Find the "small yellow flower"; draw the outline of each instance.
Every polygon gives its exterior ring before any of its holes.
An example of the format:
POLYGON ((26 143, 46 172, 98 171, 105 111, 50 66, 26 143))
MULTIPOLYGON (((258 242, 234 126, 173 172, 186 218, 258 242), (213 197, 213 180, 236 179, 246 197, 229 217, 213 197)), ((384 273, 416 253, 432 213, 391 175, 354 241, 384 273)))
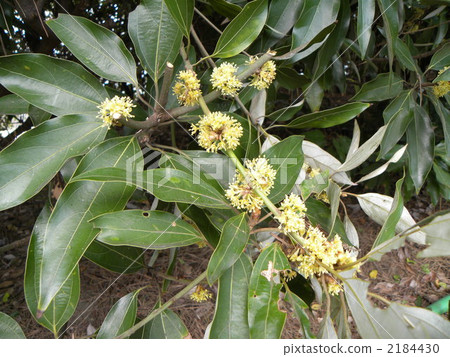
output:
POLYGON ((324 202, 329 204, 330 202, 328 197, 326 191, 322 191, 321 193, 317 194, 315 194, 316 199, 319 200, 323 201, 324 202))
POLYGON ((279 227, 284 233, 295 232, 299 232, 302 236, 305 232, 305 218, 306 207, 302 200, 297 194, 291 193, 290 195, 285 197, 280 206, 281 215, 275 218, 281 223, 279 227))
POLYGON ((192 134, 198 133, 197 137, 199 145, 209 152, 216 152, 219 150, 234 150, 239 144, 239 139, 243 134, 243 130, 241 125, 238 121, 223 113, 219 112, 214 112, 207 115, 203 116, 197 124, 193 124, 190 129, 192 134))
POLYGON ((104 100, 98 108, 100 109, 97 117, 103 120, 104 123, 109 127, 112 125, 118 125, 121 118, 127 120, 134 117, 131 113, 134 106, 130 97, 122 97, 116 96, 111 99, 108 98, 104 100))
POLYGON ((213 70, 211 77, 211 81, 213 88, 221 91, 222 95, 234 97, 237 93, 242 87, 242 82, 237 78, 235 74, 238 69, 236 65, 228 62, 224 62, 218 67, 213 70))
POLYGON ((321 172, 319 168, 312 168, 310 172, 309 173, 310 178, 313 178, 319 174, 321 173, 319 172, 321 172))
POLYGON ((334 281, 327 284, 328 291, 330 295, 337 295, 343 290, 341 284, 340 284, 336 281, 334 281))
POLYGON ((202 302, 206 301, 211 298, 212 298, 212 294, 207 290, 200 285, 198 285, 195 291, 195 292, 190 295, 190 299, 195 301, 198 302, 202 302))
POLYGON ((447 94, 450 90, 450 81, 439 81, 436 83, 438 84, 433 87, 433 91, 434 95, 438 97, 442 97, 447 94))
MULTIPOLYGON (((265 89, 269 87, 274 80, 276 76, 276 66, 274 61, 268 61, 262 65, 262 67, 253 74, 252 79, 249 86, 252 86, 259 90, 265 89)), ((253 55, 247 63, 252 64, 259 58, 253 55)))
POLYGON ((234 180, 230 185, 226 192, 226 196, 234 207, 246 210, 251 213, 260 210, 263 205, 263 201, 252 188, 258 188, 263 194, 268 195, 273 186, 276 175, 276 171, 274 171, 266 158, 261 157, 251 160, 246 160, 245 165, 247 169, 247 174, 245 177, 237 170, 234 180))
POLYGON ((288 269, 281 271, 282 274, 286 282, 287 282, 293 279, 297 276, 297 272, 293 270, 289 269, 288 269))
POLYGON ((370 271, 369 275, 370 279, 376 279, 378 275, 378 271, 377 270, 374 270, 370 271))
POLYGON ((191 106, 197 104, 199 99, 202 94, 200 88, 200 82, 195 72, 191 70, 186 70, 178 72, 177 79, 178 79, 173 88, 173 91, 177 98, 180 105, 191 106))

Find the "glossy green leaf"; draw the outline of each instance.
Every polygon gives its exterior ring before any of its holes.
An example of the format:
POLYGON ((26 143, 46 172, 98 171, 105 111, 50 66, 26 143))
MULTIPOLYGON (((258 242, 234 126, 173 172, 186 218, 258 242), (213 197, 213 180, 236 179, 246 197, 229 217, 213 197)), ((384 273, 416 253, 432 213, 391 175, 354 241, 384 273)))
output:
POLYGON ((429 246, 424 250, 419 252, 418 257, 423 258, 441 256, 449 256, 450 252, 448 248, 450 241, 450 213, 447 212, 446 214, 437 216, 428 224, 422 228, 423 232, 427 235, 426 241, 429 246))
POLYGON ((10 94, 0 97, 0 114, 7 115, 17 115, 24 114, 28 112, 29 103, 17 95, 15 94, 10 94))
POLYGON ((307 210, 306 214, 308 218, 313 226, 320 225, 322 229, 328 232, 329 236, 334 236, 334 234, 338 234, 347 244, 350 243, 348 240, 343 223, 338 216, 332 229, 329 218, 331 215, 331 209, 321 201, 314 199, 310 197, 305 203, 307 210))
MULTIPOLYGON (((130 338, 149 339, 180 339, 189 338, 189 332, 180 317, 170 309, 166 309, 159 314, 153 319, 146 324, 135 333, 130 338)), ((160 303, 155 305, 155 309, 160 307, 160 303)))
POLYGON ((389 65, 390 70, 392 73, 392 68, 394 56, 394 50, 395 42, 398 36, 399 28, 398 5, 398 1, 386 0, 377 0, 378 4, 383 20, 385 35, 388 49, 389 65))
POLYGON ((313 193, 319 194, 328 187, 329 183, 329 175, 328 171, 324 171, 326 172, 321 172, 313 177, 303 180, 299 186, 298 186, 301 192, 302 199, 305 201, 313 193))
POLYGON ((432 166, 434 155, 434 133, 428 113, 423 107, 416 105, 414 109, 414 119, 407 129, 407 140, 408 146, 407 150, 408 154, 409 171, 417 193, 419 192, 432 166))
POLYGON ((247 3, 240 13, 229 23, 220 37, 216 45, 213 56, 221 58, 226 58, 234 56, 244 50, 256 39, 263 28, 268 14, 268 0, 254 0, 254 1, 247 3))
POLYGON ((294 313, 300 323, 303 334, 306 339, 312 339, 316 338, 312 333, 310 327, 310 323, 309 318, 306 311, 309 307, 303 300, 291 291, 286 291, 286 299, 290 304, 293 307, 294 313))
POLYGON ((117 247, 113 246, 94 240, 90 245, 84 254, 84 257, 96 264, 111 271, 122 274, 128 274, 136 272, 144 268, 145 267, 144 260, 143 250, 133 247, 125 247, 127 246, 117 247))
POLYGON ((369 282, 352 277, 353 271, 343 272, 345 278, 344 287, 347 302, 358 331, 362 338, 411 339, 435 338, 448 339, 450 336, 450 321, 431 311, 421 308, 402 305, 396 302, 392 302, 385 310, 374 306, 367 298, 369 282))
POLYGON ((418 68, 416 63, 407 45, 399 38, 395 38, 394 43, 394 47, 395 53, 398 59, 403 66, 411 71, 418 71, 418 68))
POLYGON ((285 108, 280 109, 272 113, 267 116, 273 123, 274 124, 278 122, 283 122, 292 119, 299 110, 303 107, 304 102, 303 100, 298 103, 285 108))
MULTIPOLYGON (((334 23, 337 18, 340 6, 340 0, 304 0, 305 2, 303 9, 292 31, 292 40, 291 49, 293 49, 305 46, 324 30, 334 23)), ((305 57, 320 47, 323 42, 324 41, 311 45, 307 50, 294 56, 292 61, 295 62, 305 57)))
POLYGON ((273 203, 277 203, 283 199, 292 189, 297 179, 304 161, 304 156, 302 150, 303 136, 292 135, 273 146, 264 152, 264 156, 268 159, 271 166, 277 172, 273 187, 268 196, 273 203))
POLYGON ((248 319, 250 334, 250 338, 280 338, 284 325, 287 314, 279 309, 280 291, 283 284, 270 281, 260 273, 267 271, 273 264, 273 269, 280 270, 289 269, 290 265, 285 255, 278 244, 273 243, 263 251, 257 259, 250 278, 248 298, 248 319))
POLYGON ((330 215, 328 218, 329 224, 328 222, 329 231, 333 230, 337 219, 338 211, 340 203, 341 190, 339 185, 338 185, 332 181, 330 181, 328 187, 326 191, 330 206, 330 215))
POLYGON ((306 1, 302 0, 272 0, 270 4, 266 25, 266 29, 265 33, 268 38, 264 45, 265 48, 270 48, 285 36, 292 28, 296 22, 306 1))
POLYGON ((248 310, 247 304, 248 296, 248 286, 252 269, 252 264, 249 256, 245 254, 241 254, 239 258, 220 278, 218 284, 218 290, 216 304, 216 308, 210 332, 209 338, 212 339, 224 338, 229 339, 249 339, 248 310))
POLYGON ((234 217, 233 217, 226 222, 223 228, 220 240, 210 259, 207 270, 207 275, 208 283, 211 285, 229 268, 234 264, 242 253, 249 239, 250 229, 247 220, 246 212, 239 215, 234 217))
POLYGON ((97 114, 99 105, 108 95, 105 89, 98 80, 80 65, 74 62, 55 58, 40 54, 19 54, 0 57, 0 83, 10 91, 18 95, 31 104, 55 115, 76 114, 97 114))
POLYGON ((441 121, 445 142, 445 146, 447 154, 449 154, 450 152, 450 111, 443 105, 439 99, 433 96, 430 97, 430 98, 433 105, 441 121))
POLYGON ((395 233, 396 227, 402 215, 403 209, 403 199, 401 190, 404 178, 398 180, 396 184, 396 188, 393 202, 389 212, 388 216, 381 229, 375 241, 372 246, 372 249, 383 243, 388 240, 394 237, 395 233))
POLYGON ((56 295, 50 304, 49 309, 41 316, 37 319, 37 309, 40 285, 40 279, 39 270, 42 263, 44 236, 47 223, 51 213, 50 207, 46 204, 35 222, 28 249, 24 283, 24 293, 27 305, 29 310, 38 323, 50 330, 57 339, 58 333, 65 323, 68 321, 75 311, 80 295, 80 277, 78 265, 73 271, 56 295))
MULTIPOLYGON (((276 82, 278 82, 280 86, 292 90, 302 87, 306 85, 310 82, 305 76, 298 73, 295 69, 291 68, 287 68, 281 67, 283 68, 277 68, 276 82)), ((303 100, 298 103, 296 104, 302 103, 303 100)))
POLYGON ((238 15, 241 11, 241 7, 225 0, 207 0, 210 5, 211 5, 213 9, 223 16, 228 17, 226 18, 232 19, 238 15))
POLYGON ((173 18, 186 38, 190 38, 190 29, 193 17, 194 11, 195 0, 164 0, 165 4, 173 18))
POLYGON ((434 83, 441 81, 450 81, 450 70, 448 67, 447 69, 442 72, 443 73, 438 74, 436 78, 433 80, 433 84, 434 83))
MULTIPOLYGON (((61 194, 49 219, 44 236, 42 263, 40 271, 40 288, 38 310, 46 311, 50 302, 60 289, 78 263, 86 250, 99 232, 89 220, 101 214, 122 209, 134 191, 134 187, 123 183, 109 182, 69 182, 61 194)), ((120 137, 105 141, 91 150, 80 162, 73 176, 90 169, 108 167, 125 168, 128 160, 136 160, 141 151, 135 138, 125 137, 120 137)))
POLYGON ((185 246, 197 243, 203 238, 192 226, 173 214, 167 212, 159 211, 127 210, 103 214, 91 221, 95 227, 101 230, 97 238, 99 241, 116 246, 126 245, 148 249, 165 249, 173 247, 185 246))
POLYGON ((380 74, 374 79, 368 82, 364 83, 360 90, 351 100, 354 101, 360 101, 367 102, 380 101, 388 99, 393 98, 400 94, 403 89, 403 79, 393 73, 392 78, 388 72, 380 74))
POLYGON ((0 339, 24 339, 26 338, 21 328, 17 322, 14 319, 2 312, 0 312, 0 339))
POLYGON ((339 107, 328 109, 318 112, 307 114, 294 119, 285 126, 298 129, 303 128, 326 128, 342 124, 354 118, 368 108, 371 104, 361 103, 348 103, 339 107))
POLYGON ((0 211, 22 203, 37 194, 54 176, 68 159, 85 153, 89 148, 103 140, 107 130, 98 120, 90 116, 70 115, 49 120, 41 125, 25 133, 0 153, 0 170, 2 174, 0 178, 0 211))
POLYGON ((380 146, 380 152, 379 157, 384 157, 395 145, 403 136, 407 128, 411 122, 414 116, 414 112, 413 109, 415 105, 413 91, 404 91, 388 105, 383 112, 383 116, 387 127, 386 131, 380 146))
POLYGON ((136 65, 132 55, 118 35, 111 31, 83 17, 60 13, 57 19, 47 20, 47 24, 56 35, 75 56, 81 62, 99 76, 117 82, 130 82, 137 86, 136 65))
POLYGON ((156 169, 144 171, 138 178, 127 178, 127 174, 126 170, 117 168, 104 168, 100 169, 95 169, 81 174, 73 179, 77 181, 108 181, 132 184, 140 188, 147 190, 161 200, 167 202, 179 202, 193 204, 202 207, 207 207, 223 209, 228 209, 229 205, 222 193, 206 182, 200 179, 198 181, 191 175, 179 170, 168 168, 156 169))
POLYGON ((371 28, 372 26, 375 14, 375 0, 358 0, 357 28, 357 38, 361 53, 361 59, 364 59, 368 48, 370 39, 372 32, 371 28))
POLYGON ((135 10, 129 14, 128 23, 128 31, 135 48, 136 53, 144 68, 155 82, 162 76, 167 62, 174 62, 178 54, 180 47, 182 38, 182 34, 176 22, 172 17, 164 1, 165 0, 142 0, 135 10))
POLYGON ((428 69, 439 70, 443 69, 444 67, 450 65, 450 43, 447 43, 435 53, 431 59, 430 62, 428 69))
POLYGON ((52 114, 45 111, 31 104, 30 103, 28 110, 29 117, 30 117, 32 121, 34 126, 37 126, 51 118, 52 114))
POLYGON ((133 326, 135 323, 137 311, 137 299, 140 289, 126 295, 116 302, 107 315, 97 335, 97 339, 111 339, 116 337, 133 326))

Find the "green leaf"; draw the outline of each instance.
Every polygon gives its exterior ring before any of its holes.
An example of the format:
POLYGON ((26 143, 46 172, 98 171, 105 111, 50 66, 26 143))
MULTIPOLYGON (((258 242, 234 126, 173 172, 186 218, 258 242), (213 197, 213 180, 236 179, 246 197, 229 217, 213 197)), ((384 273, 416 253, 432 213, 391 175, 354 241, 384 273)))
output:
MULTIPOLYGON (((189 332, 183 322, 176 313, 169 309, 166 309, 159 314, 153 319, 146 324, 130 337, 132 338, 147 339, 183 339, 188 338, 189 332)), ((161 307, 159 302, 154 309, 161 307)))
POLYGON ((386 0, 377 0, 381 15, 383 19, 385 35, 387 43, 388 50, 389 64, 390 71, 392 72, 393 61, 394 57, 394 50, 395 42, 398 36, 399 27, 398 6, 398 1, 386 0))
POLYGON ((338 234, 347 244, 351 243, 348 240, 343 223, 342 222, 339 217, 337 217, 333 227, 330 225, 331 209, 322 202, 317 200, 310 197, 305 203, 307 209, 306 214, 312 225, 320 225, 330 236, 334 236, 334 234, 338 234))
POLYGON ((24 339, 26 338, 21 328, 17 322, 14 319, 2 312, 0 312, 0 339, 24 339))
POLYGON ((304 156, 302 150, 303 136, 292 135, 273 146, 264 152, 264 156, 268 159, 271 166, 277 172, 273 187, 268 196, 273 203, 277 203, 283 199, 293 188, 300 172, 304 160, 304 156))
POLYGON ((419 69, 410 51, 408 46, 399 38, 395 38, 394 43, 394 47, 395 53, 398 58, 400 62, 403 66, 411 71, 419 71, 419 69))
POLYGON ((450 336, 450 322, 441 316, 426 309, 402 305, 396 302, 392 302, 386 309, 381 309, 373 306, 367 297, 369 283, 356 278, 352 278, 353 271, 350 271, 341 273, 345 276, 344 287, 347 302, 359 333, 362 338, 410 339, 437 338, 448 339, 450 336))
POLYGON ((73 181, 107 181, 131 184, 148 191, 161 200, 167 202, 179 202, 193 204, 202 207, 207 207, 223 209, 227 209, 230 207, 222 193, 206 182, 200 179, 198 180, 191 175, 179 170, 168 168, 156 169, 144 171, 138 178, 127 178, 127 170, 116 168, 102 168, 85 172, 74 177, 73 181))
POLYGON ((193 17, 194 11, 195 0, 164 0, 165 4, 173 18, 176 22, 178 26, 183 33, 186 38, 190 38, 190 29, 193 17))
POLYGON ((50 119, 52 115, 49 113, 31 104, 30 104, 28 109, 28 113, 32 121, 34 126, 37 126, 46 121, 50 119))
POLYGON ((0 211, 22 203, 37 194, 52 178, 69 158, 84 154, 90 147, 100 142, 105 136, 107 129, 102 123, 90 116, 71 115, 57 118, 47 121, 41 125, 25 133, 0 153, 0 170, 2 174, 0 178, 0 211))
POLYGON ((291 305, 293 307, 294 313, 300 323, 303 333, 304 337, 307 339, 315 339, 316 337, 311 333, 310 324, 309 318, 306 312, 310 307, 299 297, 295 294, 290 291, 287 291, 285 300, 287 300, 291 305))
POLYGON ((290 120, 297 113, 303 107, 304 101, 304 100, 301 101, 288 107, 283 108, 271 113, 266 117, 272 120, 273 124, 277 122, 282 122, 290 120))
MULTIPOLYGON (((44 236, 42 263, 40 271, 40 288, 38 310, 45 311, 49 304, 76 266, 86 250, 99 232, 89 220, 101 214, 122 209, 134 191, 134 187, 123 183, 107 182, 74 182, 70 181, 61 194, 49 219, 44 236)), ((89 169, 108 167, 125 168, 128 160, 136 160, 137 155, 140 155, 140 148, 135 138, 125 137, 120 137, 105 141, 91 150, 80 162, 73 176, 75 176, 89 169)))
POLYGON ((294 119, 285 126, 299 129, 304 128, 326 128, 345 123, 354 118, 368 108, 371 104, 361 103, 347 103, 342 106, 317 112, 304 115, 294 119))
POLYGON ((385 156, 395 145, 402 137, 414 117, 414 113, 413 109, 415 105, 413 91, 404 91, 389 104, 383 112, 384 119, 387 124, 386 132, 380 145, 380 149, 379 158, 385 156))
POLYGON ((423 107, 416 105, 414 108, 414 121, 409 126, 407 130, 407 141, 408 145, 407 149, 408 155, 409 171, 417 193, 419 192, 428 174, 431 169, 434 157, 434 133, 428 113, 423 107))
POLYGON ((240 214, 240 215, 233 217, 226 222, 223 228, 220 240, 210 259, 207 270, 207 279, 209 284, 211 285, 229 268, 234 264, 242 253, 249 239, 250 229, 247 221, 247 217, 245 213, 240 214))
POLYGON ((225 0, 207 0, 207 2, 211 5, 214 10, 223 16, 228 18, 231 20, 235 18, 241 11, 241 7, 235 4, 229 2, 225 0))
MULTIPOLYGON (((330 215, 328 218, 329 224, 328 222, 329 231, 333 230, 336 222, 338 211, 340 203, 341 190, 339 185, 338 185, 332 181, 330 181, 326 192, 330 203, 330 215)), ((345 227, 344 230, 345 232, 345 227)))
POLYGON ((228 58, 236 55, 247 48, 258 36, 262 30, 268 14, 268 0, 254 0, 254 1, 247 3, 240 13, 230 22, 220 37, 216 45, 213 56, 221 58, 228 58))
POLYGON ((375 0, 358 0, 357 28, 357 38, 361 53, 361 59, 364 60, 368 48, 372 32, 371 28, 372 26, 375 14, 375 0))
POLYGON ((446 153, 450 155, 450 111, 442 104, 440 100, 433 96, 430 96, 431 101, 441 121, 442 126, 444 134, 446 153))
POLYGON ((435 53, 431 59, 429 65, 428 70, 432 69, 435 70, 440 70, 449 65, 450 63, 450 43, 447 43, 435 53))
POLYGON ((288 260, 281 249, 277 244, 273 243, 263 251, 257 259, 250 278, 248 298, 248 320, 250 332, 250 338, 280 338, 284 325, 286 317, 286 313, 279 310, 278 304, 280 299, 280 291, 283 284, 274 282, 273 280, 269 282, 261 273, 269 268, 269 262, 273 263, 273 268, 277 270, 284 270, 290 268, 288 260))
POLYGON ((305 201, 313 193, 319 194, 328 187, 329 183, 329 175, 328 171, 324 171, 326 172, 321 172, 313 177, 303 180, 299 186, 298 186, 301 192, 302 199, 305 201))
POLYGON ((270 4, 266 24, 266 29, 265 33, 268 38, 264 44, 264 48, 270 48, 285 36, 292 28, 296 22, 300 13, 305 3, 303 0, 272 0, 270 4))
POLYGON ((153 81, 157 82, 164 72, 167 62, 174 62, 178 54, 180 48, 182 37, 182 33, 169 11, 163 0, 142 0, 140 5, 136 7, 134 11, 129 14, 128 23, 128 31, 135 48, 136 53, 144 68, 149 74, 153 81))
POLYGON ((402 215, 403 211, 403 199, 401 191, 404 179, 397 180, 396 187, 394 198, 388 216, 381 229, 375 241, 372 246, 372 249, 392 238, 395 234, 396 227, 402 215))
POLYGON ((380 101, 388 99, 393 98, 399 95, 403 89, 403 81, 400 77, 395 74, 392 75, 392 79, 390 73, 381 73, 374 79, 368 82, 364 83, 360 90, 351 100, 354 101, 360 101, 367 102, 380 101))
POLYGON ((129 82, 138 85, 136 74, 136 65, 133 57, 122 40, 113 32, 83 17, 59 13, 58 18, 47 21, 47 24, 68 49, 88 68, 101 77, 118 82, 129 82))
POLYGON ((111 339, 116 337, 133 326, 136 320, 137 308, 137 298, 141 289, 139 289, 126 295, 116 302, 107 315, 101 326, 96 338, 99 339, 111 339))
POLYGON ((17 95, 15 94, 10 94, 0 97, 0 114, 5 115, 17 115, 29 113, 28 112, 29 103, 17 95))
POLYGON ((136 272, 144 268, 145 267, 144 260, 143 250, 133 247, 128 247, 124 246, 120 247, 116 247, 108 245, 96 240, 94 240, 90 245, 84 254, 84 257, 96 264, 111 271, 122 274, 128 274, 136 272))
MULTIPOLYGON (((291 50, 303 46, 305 46, 324 30, 335 22, 337 18, 340 6, 340 0, 304 0, 305 2, 303 9, 292 31, 292 39, 291 50)), ((294 56, 291 61, 296 62, 305 57, 317 49, 322 45, 323 41, 321 39, 321 42, 313 44, 306 50, 294 56)))
POLYGON ((98 110, 97 106, 109 95, 99 81, 79 64, 69 61, 55 58, 40 54, 18 54, 9 56, 0 57, 0 83, 13 93, 18 95, 28 102, 39 108, 55 115, 76 114, 97 114, 98 110))
POLYGON ((247 254, 241 254, 237 261, 227 270, 223 274, 219 279, 215 313, 212 323, 209 338, 212 339, 224 338, 229 339, 249 339, 248 312, 247 302, 248 298, 248 286, 252 269, 252 264, 251 260, 247 254))
POLYGON ((96 240, 115 246, 127 246, 140 247, 146 249, 165 249, 173 247, 187 246, 199 242, 203 237, 192 226, 173 214, 167 212, 159 211, 128 210, 103 214, 91 221, 95 227, 101 230, 96 240))
POLYGON ((442 73, 438 74, 438 76, 433 80, 433 84, 434 83, 441 81, 450 81, 450 68, 445 69, 442 73))
POLYGON ((58 332, 70 318, 75 311, 80 295, 80 277, 78 265, 73 271, 51 302, 48 311, 47 309, 41 317, 37 317, 40 282, 39 270, 42 264, 44 237, 45 231, 51 212, 49 205, 45 205, 35 223, 28 248, 27 258, 24 281, 24 293, 27 305, 29 310, 38 323, 50 330, 57 339, 58 337, 58 332))
POLYGON ((448 248, 450 241, 450 213, 445 213, 447 214, 437 216, 428 224, 421 230, 426 234, 427 238, 426 239, 429 246, 418 254, 417 257, 422 258, 434 257, 439 256, 449 256, 450 252, 448 248))

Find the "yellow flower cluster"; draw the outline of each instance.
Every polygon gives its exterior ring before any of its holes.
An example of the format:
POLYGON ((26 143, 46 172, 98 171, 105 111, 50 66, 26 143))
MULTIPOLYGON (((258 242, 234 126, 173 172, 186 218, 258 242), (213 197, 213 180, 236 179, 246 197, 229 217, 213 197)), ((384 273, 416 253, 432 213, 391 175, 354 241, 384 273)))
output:
POLYGON ((195 301, 198 302, 202 302, 206 301, 211 298, 212 298, 212 294, 207 290, 200 285, 198 285, 195 291, 195 292, 190 295, 190 299, 195 301))
POLYGON ((287 269, 282 271, 281 272, 281 273, 283 276, 286 282, 287 282, 293 279, 297 276, 297 272, 293 270, 289 269, 287 269))
POLYGON ((255 187, 260 190, 264 195, 268 195, 273 186, 276 175, 276 171, 271 166, 266 158, 261 157, 251 160, 245 160, 245 166, 247 169, 247 174, 245 177, 237 170, 234 180, 230 185, 226 192, 226 196, 234 207, 246 210, 251 213, 260 210, 263 205, 263 201, 254 190, 255 187))
POLYGON ((199 133, 197 137, 199 145, 209 152, 216 152, 219 150, 234 150, 239 144, 239 139, 243 134, 243 130, 241 125, 238 121, 223 113, 219 112, 213 112, 204 116, 203 116, 197 124, 192 124, 190 131, 193 134, 199 133))
POLYGON ((213 70, 211 77, 211 81, 213 88, 221 91, 222 95, 234 97, 237 93, 242 87, 242 83, 235 74, 238 69, 236 65, 228 62, 224 62, 218 67, 213 70))
POLYGON ((178 72, 177 79, 178 79, 173 88, 173 91, 177 98, 180 105, 191 106, 197 104, 199 99, 202 94, 200 88, 200 82, 195 72, 191 70, 186 70, 178 72))
POLYGON ((433 87, 433 91, 434 95, 438 97, 442 97, 447 94, 450 90, 450 81, 439 81, 436 83, 438 84, 433 87))
POLYGON ((317 194, 315 194, 315 198, 318 200, 320 200, 324 202, 329 204, 330 202, 327 194, 326 191, 323 191, 317 194))
POLYGON ((279 208, 282 213, 276 218, 280 223, 279 227, 284 233, 295 232, 299 232, 302 236, 305 232, 305 218, 306 207, 303 201, 297 194, 291 193, 288 197, 287 194, 285 198, 281 203, 279 208))
POLYGON ((134 106, 130 97, 122 97, 116 96, 111 99, 108 98, 104 100, 98 108, 100 109, 97 117, 103 120, 104 123, 109 127, 112 125, 117 125, 119 119, 127 119, 135 117, 131 113, 134 106))
POLYGON ((329 294, 334 295, 338 295, 341 290, 342 292, 342 286, 336 281, 332 281, 334 282, 328 282, 327 285, 328 290, 329 294))
MULTIPOLYGON (((319 262, 330 267, 337 268, 354 262, 355 258, 351 256, 349 252, 344 250, 341 239, 337 234, 332 241, 328 241, 320 229, 310 226, 305 236, 306 242, 303 248, 307 250, 307 252, 300 252, 299 249, 289 256, 289 259, 294 262, 298 263, 298 271, 307 278, 315 275, 319 276, 326 273, 326 269, 317 263, 319 262)), ((335 285, 330 288, 330 293, 336 293, 340 291, 335 285)))
MULTIPOLYGON (((276 76, 276 66, 274 61, 268 61, 262 65, 262 67, 253 74, 252 79, 249 86, 252 86, 259 90, 265 89, 269 87, 274 80, 276 76)), ((253 55, 247 63, 251 64, 255 63, 258 57, 253 55)))

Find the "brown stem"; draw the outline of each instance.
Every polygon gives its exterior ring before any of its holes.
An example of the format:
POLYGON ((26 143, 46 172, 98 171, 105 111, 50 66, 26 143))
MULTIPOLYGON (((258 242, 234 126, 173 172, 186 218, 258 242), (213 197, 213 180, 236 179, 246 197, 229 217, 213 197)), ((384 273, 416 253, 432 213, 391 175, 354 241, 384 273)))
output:
POLYGON ((0 254, 1 254, 7 251, 23 246, 28 244, 29 240, 29 238, 24 238, 19 240, 18 240, 6 245, 0 247, 0 254))
POLYGON ((211 66, 213 68, 217 67, 216 66, 214 62, 210 57, 208 53, 193 27, 192 25, 190 30, 195 42, 196 42, 197 46, 198 46, 201 53, 207 60, 211 66))
POLYGON ((174 68, 173 64, 169 62, 167 62, 163 78, 163 82, 160 95, 157 101, 156 102, 156 106, 155 110, 158 114, 159 113, 164 110, 164 109, 167 104, 170 89, 170 85, 171 85, 174 68))

